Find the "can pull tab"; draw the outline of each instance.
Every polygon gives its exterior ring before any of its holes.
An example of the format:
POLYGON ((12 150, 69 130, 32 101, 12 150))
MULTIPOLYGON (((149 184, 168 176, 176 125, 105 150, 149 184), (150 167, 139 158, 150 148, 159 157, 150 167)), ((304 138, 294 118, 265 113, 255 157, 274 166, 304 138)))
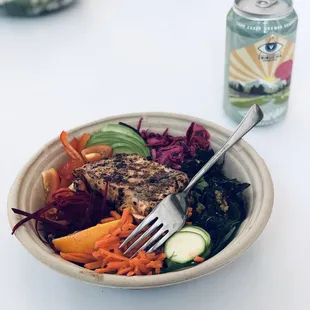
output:
POLYGON ((257 0, 256 2, 256 6, 257 6, 261 8, 268 8, 272 6, 278 2, 278 0, 257 0))

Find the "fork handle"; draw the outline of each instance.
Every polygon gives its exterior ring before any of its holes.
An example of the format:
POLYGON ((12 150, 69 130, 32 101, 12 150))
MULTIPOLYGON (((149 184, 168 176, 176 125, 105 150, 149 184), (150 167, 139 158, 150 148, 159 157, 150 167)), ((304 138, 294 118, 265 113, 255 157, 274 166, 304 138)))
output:
POLYGON ((193 188, 205 174, 219 159, 223 155, 236 143, 254 127, 263 119, 263 113, 259 106, 255 104, 250 109, 241 122, 235 131, 229 139, 221 149, 217 152, 215 154, 197 174, 193 177, 191 181, 183 192, 187 196, 192 188, 193 188))

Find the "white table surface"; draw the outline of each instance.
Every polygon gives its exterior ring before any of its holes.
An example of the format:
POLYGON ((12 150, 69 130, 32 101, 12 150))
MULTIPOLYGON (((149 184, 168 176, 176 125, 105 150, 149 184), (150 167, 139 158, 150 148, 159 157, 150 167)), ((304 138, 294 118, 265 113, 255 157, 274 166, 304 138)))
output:
POLYGON ((224 114, 222 108, 224 49, 225 39, 225 18, 233 0, 156 0, 85 0, 69 10, 42 18, 24 19, 0 17, 0 77, 1 179, 0 194, 2 204, 0 218, 1 255, 0 298, 2 310, 21 309, 41 310, 58 309, 175 309, 249 310, 290 309, 305 310, 310 308, 309 280, 310 230, 309 152, 310 148, 309 53, 310 1, 298 0, 295 5, 300 18, 290 106, 286 119, 278 125, 253 130, 246 138, 264 158, 271 172, 275 186, 275 206, 270 222, 257 242, 239 259, 216 273, 192 282, 168 288, 143 291, 124 291, 91 286, 63 276, 41 264, 22 247, 15 237, 11 236, 7 218, 6 200, 12 182, 26 160, 46 142, 60 133, 77 125, 114 114, 142 111, 163 111, 183 113, 201 117, 218 123, 232 130, 236 126, 224 114))

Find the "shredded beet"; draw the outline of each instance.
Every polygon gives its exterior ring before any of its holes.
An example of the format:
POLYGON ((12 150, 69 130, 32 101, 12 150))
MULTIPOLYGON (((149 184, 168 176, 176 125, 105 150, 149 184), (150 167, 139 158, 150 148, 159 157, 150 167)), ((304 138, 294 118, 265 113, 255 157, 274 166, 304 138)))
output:
MULTIPOLYGON (((196 155, 196 150, 207 150, 210 145, 210 135, 208 131, 203 127, 193 122, 187 130, 186 136, 174 137, 169 134, 167 129, 161 134, 155 133, 148 130, 142 130, 141 135, 151 149, 152 158, 159 163, 170 167, 176 169, 180 169, 182 164, 187 160, 190 159, 196 155)), ((141 129, 141 119, 137 129, 141 129)))
MULTIPOLYGON (((41 240, 42 239, 38 230, 38 224, 41 223, 43 227, 45 238, 50 245, 49 240, 50 236, 59 237, 75 232, 75 231, 85 229, 98 224, 102 218, 108 214, 110 210, 110 206, 107 200, 107 194, 103 195, 97 192, 90 193, 86 191, 75 192, 66 188, 59 190, 53 194, 51 202, 45 205, 44 207, 33 213, 29 213, 18 209, 12 208, 12 211, 17 214, 25 216, 26 217, 15 225, 12 230, 12 235, 21 226, 30 220, 34 219, 36 222, 35 228, 41 240), (52 210, 53 217, 47 212, 52 210)), ((108 184, 107 184, 105 193, 108 189, 108 184)))

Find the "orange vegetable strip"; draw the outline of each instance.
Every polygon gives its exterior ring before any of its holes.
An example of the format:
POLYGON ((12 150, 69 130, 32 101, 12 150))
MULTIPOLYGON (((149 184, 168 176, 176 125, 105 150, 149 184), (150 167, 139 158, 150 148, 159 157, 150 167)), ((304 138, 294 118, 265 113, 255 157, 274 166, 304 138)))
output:
POLYGON ((129 236, 132 232, 131 230, 126 230, 128 231, 124 231, 120 232, 118 236, 121 238, 125 238, 129 236))
POLYGON ((136 273, 133 271, 131 271, 127 273, 128 278, 129 277, 134 275, 136 273))
POLYGON ((150 260, 154 260, 156 257, 155 253, 148 253, 150 254, 146 254, 146 258, 150 260))
POLYGON ((117 270, 121 269, 123 267, 127 267, 128 265, 128 263, 126 262, 120 261, 122 262, 110 262, 107 264, 107 268, 109 268, 117 270))
POLYGON ((165 253, 161 253, 156 256, 156 260, 164 260, 166 258, 166 254, 165 253))
POLYGON ((138 266, 136 266, 134 270, 135 274, 138 275, 142 275, 142 274, 138 266))
POLYGON ((194 261, 198 263, 202 263, 205 259, 203 257, 197 256, 194 258, 194 261))
POLYGON ((100 251, 98 250, 99 251, 94 251, 92 254, 97 260, 100 259, 101 255, 100 251))
POLYGON ((104 249, 100 249, 100 252, 104 255, 108 256, 124 261, 129 260, 128 258, 122 255, 117 254, 113 253, 111 253, 108 251, 104 249))
POLYGON ((148 268, 152 268, 156 269, 157 268, 161 268, 163 264, 161 261, 151 261, 150 263, 145 266, 148 268))
POLYGON ((122 217, 121 219, 121 223, 120 223, 122 227, 125 223, 126 223, 130 214, 130 208, 125 208, 123 211, 122 217))
POLYGON ((186 222, 186 225, 191 226, 192 224, 192 222, 186 222))
POLYGON ((137 226, 131 223, 127 223, 129 224, 125 224, 122 226, 122 230, 125 231, 130 230, 134 230, 137 226))
POLYGON ((118 228, 112 232, 112 236, 116 236, 122 231, 120 227, 118 228))
POLYGON ((96 273, 100 273, 101 274, 116 271, 114 269, 108 268, 99 268, 101 269, 96 269, 95 271, 96 273))
POLYGON ((76 150, 77 150, 78 146, 78 140, 75 136, 70 143, 72 147, 76 150))
POLYGON ((117 274, 118 275, 124 275, 131 271, 133 271, 133 268, 131 267, 126 267, 128 268, 123 268, 118 271, 117 274))
POLYGON ((85 163, 84 162, 81 156, 72 146, 68 141, 68 133, 64 131, 63 130, 60 136, 60 140, 63 145, 65 149, 65 150, 72 159, 80 161, 81 163, 85 163))
POLYGON ((83 259, 87 259, 91 261, 97 260, 96 259, 93 255, 84 253, 66 253, 66 254, 71 256, 74 257, 78 257, 83 259))
POLYGON ((89 263, 88 263, 83 266, 87 269, 96 269, 102 267, 102 262, 98 261, 95 262, 89 263))
POLYGON ((155 271, 156 274, 160 274, 160 268, 156 268, 155 271))
POLYGON ((154 273, 151 271, 146 275, 152 275, 154 273))
POLYGON ((103 261, 103 265, 106 265, 110 262, 115 260, 110 256, 107 256, 103 261))
POLYGON ((122 251, 119 249, 120 243, 118 246, 113 248, 115 254, 123 255, 122 251))
POLYGON ((145 258, 146 256, 146 252, 141 250, 141 251, 138 252, 137 257, 140 258, 145 258))
POLYGON ((146 265, 151 262, 151 260, 144 258, 142 258, 138 260, 143 264, 146 265))
POLYGON ((78 147, 77 149, 80 154, 82 150, 85 149, 86 145, 90 138, 90 135, 86 133, 83 133, 83 134, 80 138, 78 142, 78 147))
POLYGON ((129 213, 127 220, 126 219, 126 224, 132 224, 133 222, 133 216, 130 214, 129 213))
POLYGON ((116 236, 112 236, 112 237, 98 241, 95 244, 95 248, 104 247, 106 245, 112 244, 119 241, 119 238, 116 236))
POLYGON ((146 264, 140 263, 139 266, 139 268, 143 274, 148 274, 151 270, 144 265, 146 264))
POLYGON ((108 235, 105 235, 100 239, 97 241, 105 240, 109 239, 111 236, 111 234, 106 234, 108 235))
POLYGON ((77 263, 81 263, 83 264, 91 262, 88 259, 76 257, 76 256, 69 255, 65 253, 60 252, 60 256, 65 260, 77 263))
POLYGON ((105 218, 100 221, 102 224, 110 222, 115 221, 115 218, 113 217, 109 217, 105 218))
POLYGON ((138 258, 134 258, 130 260, 133 266, 135 266, 135 267, 139 265, 139 259, 138 258))
POLYGON ((121 215, 115 211, 111 211, 110 214, 110 215, 116 219, 121 219, 121 215))
MULTIPOLYGON (((116 246, 113 242, 112 244, 107 244, 99 247, 99 249, 104 249, 112 253, 112 250, 113 252, 116 246)), ((123 253, 121 252, 120 254, 122 255, 123 253)))

